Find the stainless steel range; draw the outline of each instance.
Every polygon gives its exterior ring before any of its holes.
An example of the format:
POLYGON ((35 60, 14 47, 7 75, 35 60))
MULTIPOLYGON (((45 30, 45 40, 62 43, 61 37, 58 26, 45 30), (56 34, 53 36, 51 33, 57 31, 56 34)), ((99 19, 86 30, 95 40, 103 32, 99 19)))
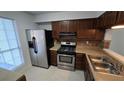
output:
POLYGON ((74 70, 75 64, 75 55, 76 41, 76 33, 74 32, 60 32, 59 35, 61 42, 61 47, 58 49, 57 54, 57 62, 58 68, 69 70, 74 70))
POLYGON ((61 42, 61 47, 58 49, 57 54, 57 62, 58 68, 69 70, 74 70, 75 62, 75 54, 76 42, 61 42))

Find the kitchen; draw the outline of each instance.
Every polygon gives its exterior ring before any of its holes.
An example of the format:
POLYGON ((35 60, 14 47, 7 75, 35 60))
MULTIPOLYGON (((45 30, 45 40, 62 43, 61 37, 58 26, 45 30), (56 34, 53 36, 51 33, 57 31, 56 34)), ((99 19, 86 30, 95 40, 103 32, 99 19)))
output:
MULTIPOLYGON (((124 67, 123 46, 122 41, 123 43, 123 36, 121 36, 123 33, 124 15, 124 11, 76 11, 68 11, 64 12, 56 11, 51 12, 47 11, 42 12, 42 11, 37 12, 33 11, 28 12, 1 12, 0 16, 4 19, 4 18, 11 18, 16 21, 17 28, 19 40, 21 48, 20 51, 22 51, 22 59, 25 63, 22 68, 16 71, 4 71, 3 68, 0 73, 1 77, 1 80, 28 80, 29 76, 33 73, 37 73, 41 75, 31 77, 33 82, 33 80, 52 80, 54 81, 57 80, 59 81, 62 73, 63 82, 64 81, 63 77, 70 78, 69 73, 72 73, 72 77, 76 77, 76 78, 72 79, 64 79, 69 81, 73 80, 75 81, 79 80, 80 81, 86 80, 85 81, 124 81, 124 67), (35 65, 36 72, 34 72, 31 69, 32 65, 35 65), (52 44, 49 48, 45 43, 52 44), (37 71, 42 68, 42 72, 41 74, 37 71), (51 35, 45 35, 46 32, 50 32, 51 35), (34 55, 38 55, 40 57, 35 59, 34 55), (36 62, 37 60, 42 61, 42 64, 36 62), (39 43, 43 49, 38 48, 39 43), (42 79, 42 74, 47 76, 42 79), (52 75, 56 78, 49 79, 52 75), (55 74, 55 69, 59 74, 55 74), (51 38, 47 41, 46 37, 51 38), (50 74, 50 70, 54 71, 50 74), (33 30, 37 28, 39 30, 33 30), (51 40, 52 42, 47 43, 51 40), (42 53, 39 55, 40 51, 42 53), (79 75, 76 76, 75 73, 79 75), (29 36, 31 36, 29 40, 29 36), (45 40, 43 40, 46 39, 46 43, 45 40)), ((6 57, 3 58, 6 59, 6 57)), ((2 50, 3 46, 1 49, 2 50)))

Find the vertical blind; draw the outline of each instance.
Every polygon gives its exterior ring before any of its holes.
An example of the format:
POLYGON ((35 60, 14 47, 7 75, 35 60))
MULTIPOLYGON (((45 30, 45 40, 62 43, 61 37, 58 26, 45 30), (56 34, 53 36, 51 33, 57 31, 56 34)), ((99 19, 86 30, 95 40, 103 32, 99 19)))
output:
POLYGON ((22 58, 22 57, 20 49, 17 38, 15 23, 15 21, 10 19, 2 18, 0 18, 0 68, 6 69, 8 70, 12 70, 18 66, 19 66, 23 63, 22 58))

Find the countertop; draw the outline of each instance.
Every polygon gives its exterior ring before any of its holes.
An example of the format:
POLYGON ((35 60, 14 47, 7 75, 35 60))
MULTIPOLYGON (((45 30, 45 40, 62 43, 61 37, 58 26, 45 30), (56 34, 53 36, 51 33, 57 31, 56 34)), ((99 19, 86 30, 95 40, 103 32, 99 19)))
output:
POLYGON ((105 52, 101 49, 97 47, 93 46, 83 45, 77 45, 76 48, 76 53, 83 53, 89 55, 97 55, 95 56, 99 55, 97 56, 102 56, 106 55, 106 52, 105 52))
POLYGON ((60 48, 60 44, 53 44, 55 45, 51 48, 49 49, 52 50, 56 51, 60 48))
MULTIPOLYGON (((104 50, 94 46, 90 46, 83 44, 85 45, 77 45, 76 49, 76 53, 82 53, 86 54, 87 59, 88 61, 88 65, 89 63, 90 68, 95 80, 98 81, 120 81, 124 80, 124 76, 122 76, 111 74, 104 73, 95 71, 88 56, 88 55, 99 56, 107 56, 119 62, 120 61, 116 59, 116 55, 115 57, 109 54, 104 50)), ((122 63, 121 61, 120 63, 122 63)))
POLYGON ((88 63, 90 67, 90 69, 92 73, 95 80, 96 81, 120 81, 124 80, 124 76, 116 75, 107 73, 99 72, 95 71, 91 62, 88 56, 89 55, 86 55, 88 63))

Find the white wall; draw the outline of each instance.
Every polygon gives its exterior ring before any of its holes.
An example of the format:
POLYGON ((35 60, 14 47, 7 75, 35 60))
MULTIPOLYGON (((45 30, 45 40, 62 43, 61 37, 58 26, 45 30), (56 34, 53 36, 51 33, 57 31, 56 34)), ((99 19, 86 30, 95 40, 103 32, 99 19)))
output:
POLYGON ((110 46, 110 48, 108 48, 124 56, 124 29, 117 29, 115 30, 111 30, 112 34, 112 40, 110 46))
POLYGON ((18 76, 31 66, 31 62, 29 53, 28 48, 27 40, 26 38, 25 29, 36 29, 37 27, 35 23, 33 23, 34 16, 32 15, 26 14, 28 13, 20 12, 10 12, 12 11, 6 12, 2 12, 1 10, 0 15, 0 16, 14 19, 16 21, 19 37, 20 41, 23 54, 25 65, 17 71, 13 72, 9 71, 7 71, 0 69, 0 80, 13 80, 18 77, 18 76))
POLYGON ((64 20, 79 19, 93 18, 97 17, 103 13, 105 12, 102 11, 69 11, 65 12, 57 12, 49 13, 45 13, 38 15, 35 16, 34 22, 48 22, 53 21, 64 20))
POLYGON ((39 29, 41 29, 52 30, 52 26, 50 22, 45 23, 39 24, 39 29))

